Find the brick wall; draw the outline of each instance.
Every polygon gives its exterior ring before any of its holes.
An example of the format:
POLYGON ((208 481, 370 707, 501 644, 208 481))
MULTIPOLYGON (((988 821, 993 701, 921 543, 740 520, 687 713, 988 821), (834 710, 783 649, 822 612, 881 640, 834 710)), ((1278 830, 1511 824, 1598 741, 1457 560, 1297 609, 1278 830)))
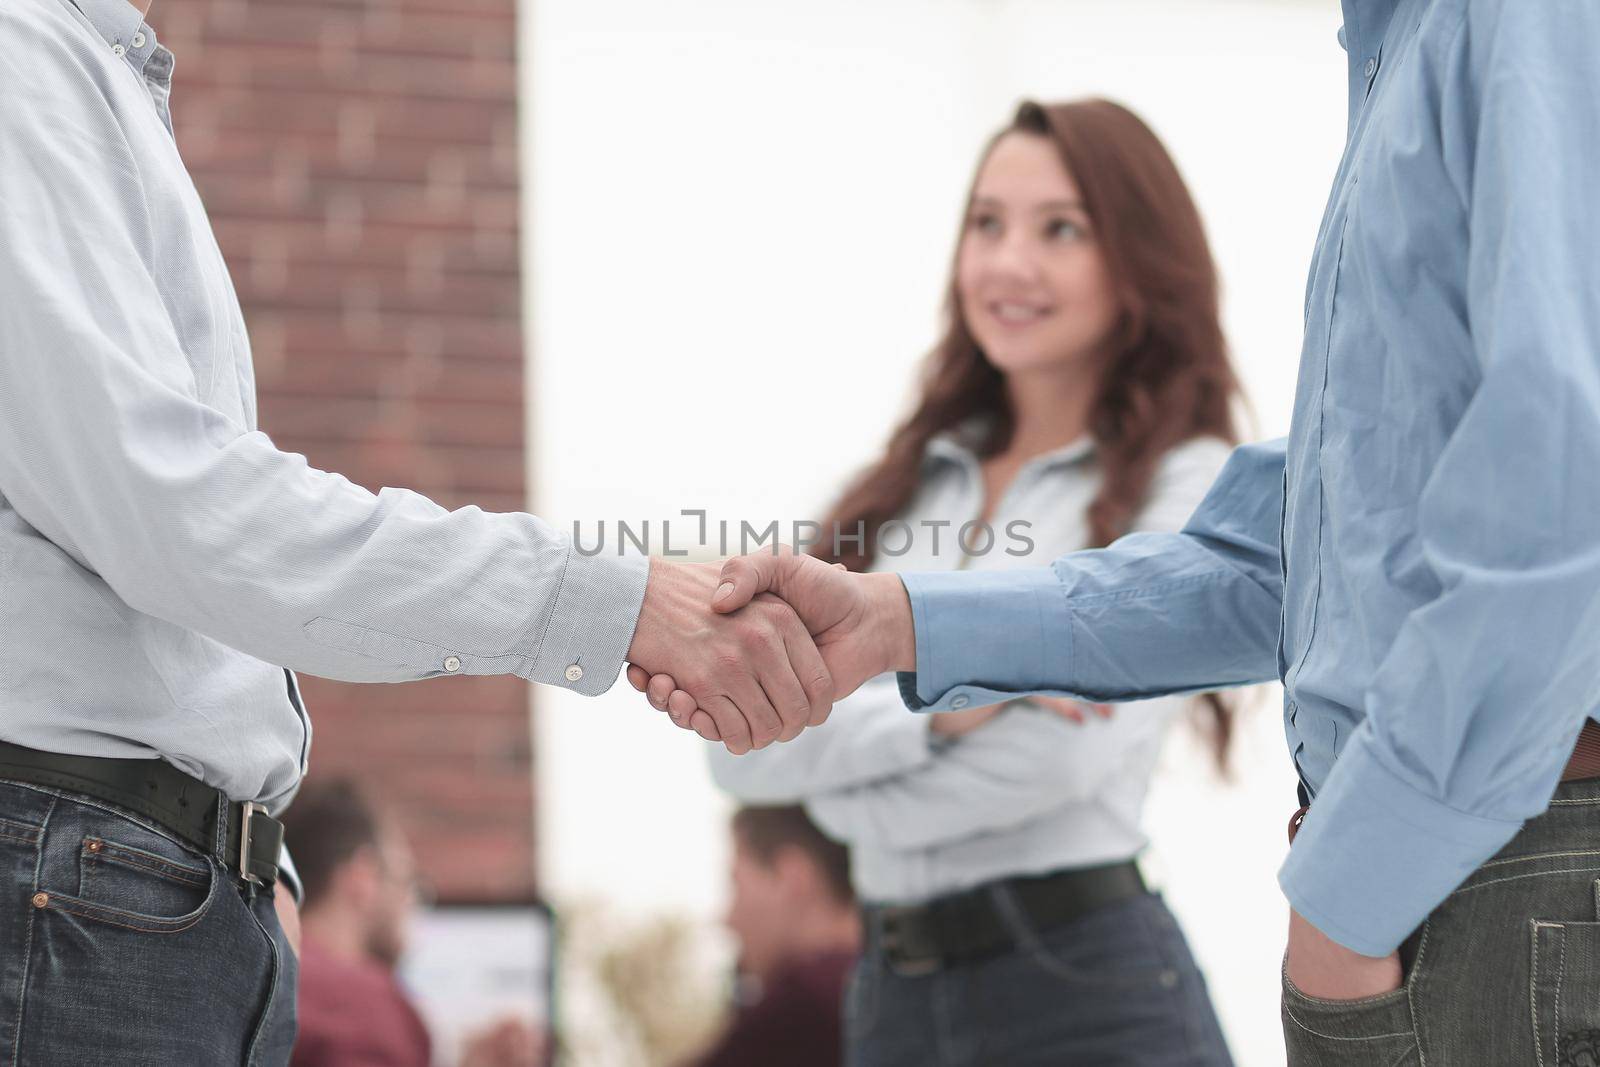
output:
MULTIPOLYGON (((259 386, 261 426, 279 445, 367 487, 404 486, 453 508, 472 503, 495 512, 525 508, 523 357, 520 311, 514 0, 155 0, 150 22, 177 56, 173 102, 177 141, 208 207, 249 323, 259 386)), ((357 686, 304 677, 303 687, 315 724, 313 775, 352 774, 378 787, 404 818, 426 876, 444 898, 515 898, 533 891, 531 743, 525 683, 513 678, 462 677, 399 685, 357 686)))

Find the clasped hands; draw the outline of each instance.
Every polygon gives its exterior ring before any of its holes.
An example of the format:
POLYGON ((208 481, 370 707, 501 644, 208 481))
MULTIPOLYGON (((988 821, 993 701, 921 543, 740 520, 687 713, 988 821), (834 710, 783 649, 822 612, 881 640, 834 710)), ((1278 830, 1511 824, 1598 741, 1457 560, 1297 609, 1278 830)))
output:
POLYGON ((806 727, 825 722, 833 703, 879 673, 915 669, 915 646, 910 603, 900 579, 892 574, 856 574, 808 555, 757 553, 714 564, 675 564, 653 558, 638 626, 627 655, 629 680, 678 725, 724 745, 736 755, 795 737, 806 727))
MULTIPOLYGON (((855 573, 813 557, 784 551, 735 557, 722 564, 675 564, 653 559, 644 605, 629 656, 628 680, 676 724, 739 754, 796 737, 804 728, 825 722, 834 702, 882 672, 915 669, 915 636, 909 599, 899 578, 891 574, 855 573)), ((955 736, 988 721, 1003 705, 940 715, 937 732, 955 736)), ((1034 698, 1062 717, 1082 721, 1082 707, 1073 701, 1034 698)), ((1104 716, 1111 709, 1093 705, 1104 716)))

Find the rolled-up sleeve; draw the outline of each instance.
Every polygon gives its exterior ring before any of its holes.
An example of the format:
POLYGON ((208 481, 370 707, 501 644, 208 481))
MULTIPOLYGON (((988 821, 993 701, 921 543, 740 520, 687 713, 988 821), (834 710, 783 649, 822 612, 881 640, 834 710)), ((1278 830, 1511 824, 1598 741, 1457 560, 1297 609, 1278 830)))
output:
POLYGON ((610 687, 629 646, 646 584, 647 560, 582 556, 567 537, 529 514, 444 509, 415 492, 388 487, 375 494, 319 469, 205 401, 210 377, 233 374, 231 353, 186 353, 150 266, 149 232, 137 204, 117 203, 113 190, 136 189, 137 164, 89 78, 64 75, 40 85, 0 55, 0 300, 0 491, 23 519, 136 610, 191 629, 265 661, 311 674, 354 681, 401 681, 457 673, 508 673, 593 694, 610 687))
POLYGON ((1357 952, 1380 956, 1392 951, 1446 896, 1547 805, 1583 722, 1600 696, 1600 401, 1600 215, 1600 69, 1592 54, 1600 33, 1600 8, 1587 4, 1471 4, 1451 62, 1462 77, 1446 96, 1477 107, 1460 140, 1468 163, 1460 180, 1468 210, 1467 315, 1481 379, 1425 486, 1418 508, 1418 542, 1440 592, 1404 619, 1365 696, 1365 719, 1350 738, 1317 795, 1279 878, 1293 907, 1323 932, 1357 952))
POLYGON ((1284 440, 1236 448, 1181 533, 1135 532, 1102 549, 1082 551, 1059 558, 1048 568, 993 572, 913 573, 902 575, 913 613, 918 671, 899 676, 902 697, 913 710, 941 711, 996 703, 1031 692, 1099 701, 1125 701, 1257 683, 1275 678, 1282 597, 1281 535, 1284 440))

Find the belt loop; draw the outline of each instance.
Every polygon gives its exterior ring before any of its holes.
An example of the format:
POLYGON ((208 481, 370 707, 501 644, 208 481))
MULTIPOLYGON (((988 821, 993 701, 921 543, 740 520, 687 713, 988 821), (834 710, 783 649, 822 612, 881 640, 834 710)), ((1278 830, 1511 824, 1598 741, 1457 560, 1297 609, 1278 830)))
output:
POLYGON ((226 865, 226 844, 228 832, 228 816, 230 804, 226 793, 219 789, 216 796, 215 833, 215 840, 212 854, 226 865))
POLYGON ((1287 827, 1288 843, 1292 846, 1294 841, 1309 810, 1309 806, 1301 806, 1292 816, 1287 827))
POLYGON ((1043 947, 1037 932, 1021 907, 1013 886, 1004 882, 997 882, 988 887, 987 896, 1002 924, 1010 934, 1016 946, 1030 952, 1039 952, 1043 947))

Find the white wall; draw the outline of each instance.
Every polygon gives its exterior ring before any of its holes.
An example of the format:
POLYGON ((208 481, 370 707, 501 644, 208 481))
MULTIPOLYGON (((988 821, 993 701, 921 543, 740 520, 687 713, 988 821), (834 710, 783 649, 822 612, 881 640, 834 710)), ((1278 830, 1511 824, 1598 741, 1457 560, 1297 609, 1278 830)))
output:
MULTIPOLYGON (((1305 265, 1343 138, 1344 94, 1337 3, 1283 0, 808 0, 804 3, 733 0, 527 0, 524 26, 530 387, 536 511, 556 522, 673 517, 682 508, 708 508, 714 520, 811 516, 879 446, 906 399, 914 366, 936 334, 938 305, 962 200, 978 147, 1021 97, 1115 96, 1141 112, 1171 146, 1203 209, 1226 282, 1226 323, 1265 437, 1286 432, 1298 347, 1305 265)), ((543 880, 554 897, 600 893, 630 908, 714 914, 723 901, 724 807, 704 772, 699 740, 673 730, 623 684, 599 700, 538 691, 543 880)), ((1273 880, 1294 795, 1273 692, 1243 731, 1239 784, 1218 787, 1191 737, 1176 733, 1148 812, 1156 847, 1145 866, 1164 883, 1206 969, 1240 1063, 1281 1063, 1276 977, 1286 911, 1273 880)))

